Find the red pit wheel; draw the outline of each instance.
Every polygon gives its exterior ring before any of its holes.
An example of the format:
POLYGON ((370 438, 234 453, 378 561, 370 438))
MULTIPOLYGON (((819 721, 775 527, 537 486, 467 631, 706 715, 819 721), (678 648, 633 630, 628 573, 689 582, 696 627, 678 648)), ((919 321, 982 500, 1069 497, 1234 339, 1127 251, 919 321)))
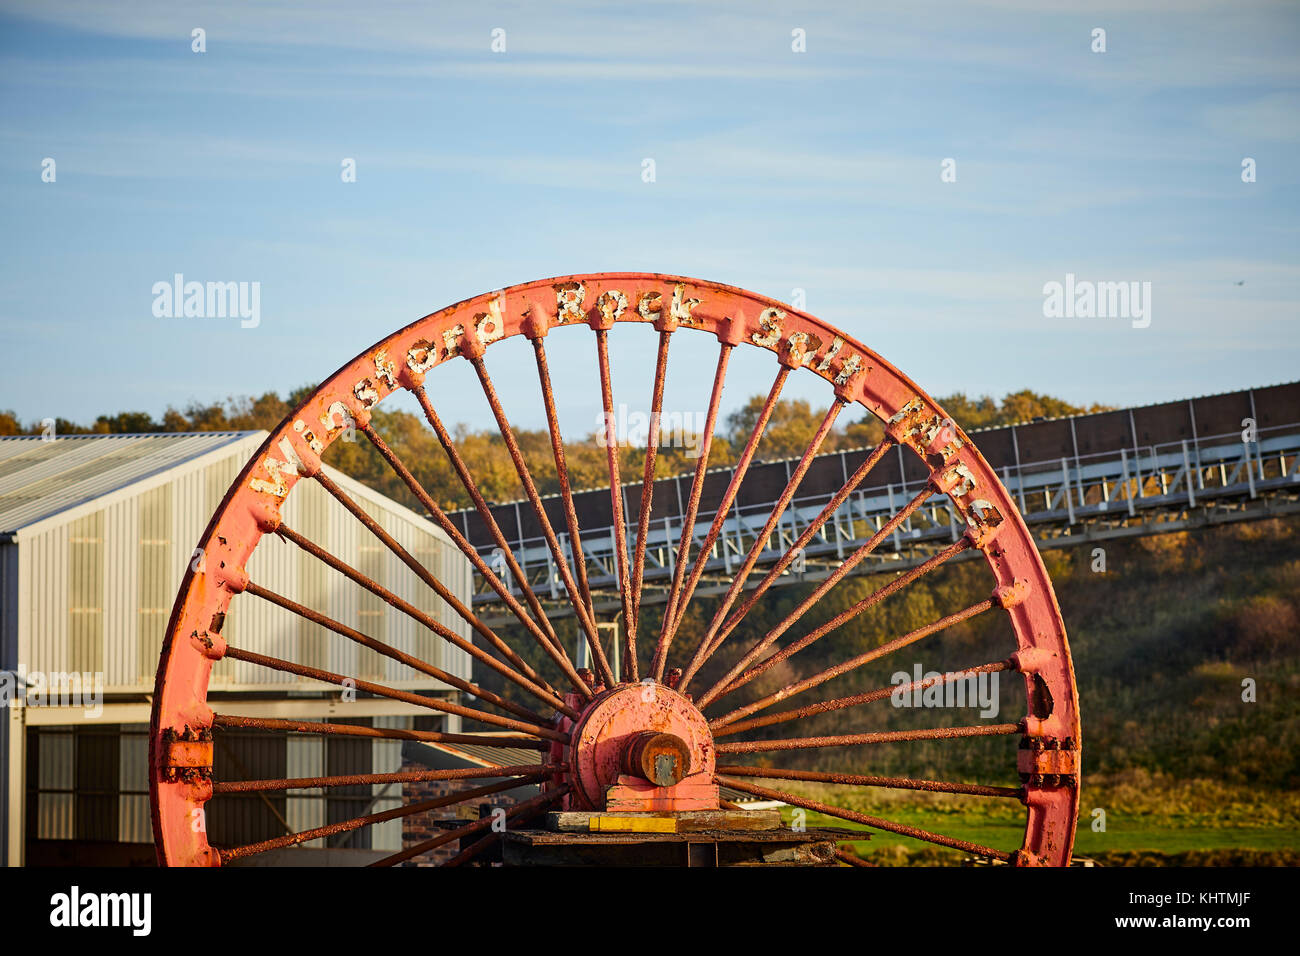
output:
MULTIPOLYGON (((1080 731, 1074 676, 1064 628, 1048 575, 1012 499, 967 435, 916 385, 864 345, 807 314, 738 288, 661 274, 613 273, 542 280, 477 297, 423 318, 378 343, 338 371, 280 425, 229 490, 201 542, 204 562, 186 575, 172 615, 158 670, 151 726, 151 787, 154 833, 161 862, 172 865, 215 865, 525 784, 540 784, 540 794, 509 810, 513 826, 549 810, 718 810, 718 785, 932 843, 1015 864, 1068 864, 1079 798, 1080 731), (229 727, 285 734, 350 734, 392 739, 459 739, 454 735, 213 713, 208 698, 210 671, 222 657, 358 691, 482 722, 511 736, 480 738, 539 751, 537 763, 490 770, 213 782, 213 740, 229 727), (896 686, 777 711, 774 705, 985 611, 1006 615, 1016 638, 1005 659, 924 678, 910 690, 1003 670, 1023 675, 1028 713, 1016 722, 815 737, 798 737, 799 720, 888 698, 896 686), (425 376, 458 359, 473 365, 548 546, 596 672, 576 668, 424 389, 425 376), (567 475, 545 348, 549 334, 597 358, 606 423, 618 595, 624 624, 619 682, 600 642, 586 564, 568 556, 584 553, 567 475), (660 628, 642 633, 641 601, 667 357, 677 332, 697 339, 710 332, 720 344, 704 434, 660 628), (787 378, 795 371, 820 377, 834 395, 829 410, 693 649, 674 640, 787 378), (376 522, 321 467, 322 452, 352 426, 369 440, 515 618, 531 644, 509 644, 376 522), (412 617, 513 686, 511 699, 447 672, 251 580, 244 568, 266 535, 277 535, 412 617), (244 846, 212 847, 197 820, 208 802, 230 793, 477 777, 510 779, 244 846), (984 599, 765 695, 754 696, 752 681, 964 551, 979 551, 993 578, 984 599), (918 457, 930 475, 926 486, 821 581, 810 596, 765 634, 739 625, 882 458, 901 449, 918 457), (738 755, 988 735, 1018 736, 1018 788, 732 764, 738 755), (272 603, 459 690, 468 703, 437 699, 233 646, 219 634, 235 595, 272 603), (1021 849, 1000 850, 829 805, 754 782, 767 778, 1019 799, 1027 813, 1021 849), (285 524, 280 507, 302 479, 317 482, 473 630, 471 642, 285 524), (371 425, 371 409, 402 388, 413 393, 509 565, 509 584, 479 554, 371 425), (560 483, 570 552, 559 542, 484 360, 488 346, 518 334, 532 341, 560 483), (624 509, 614 420, 608 337, 615 324, 648 323, 659 335, 642 495, 633 536, 624 509), (746 582, 836 419, 851 404, 860 404, 884 423, 886 436, 757 584, 746 582), (952 543, 806 634, 776 645, 813 606, 931 499, 946 497, 965 528, 952 543), (710 445, 732 352, 741 345, 773 352, 774 380, 703 542, 692 548, 710 445), (692 688, 706 663, 728 640, 749 648, 720 680, 692 688), (736 735, 777 724, 789 725, 789 736, 748 740, 736 735), (534 666, 541 660, 565 685, 558 690, 534 666)), ((484 818, 379 861, 394 864, 468 837, 454 862, 463 862, 493 841, 484 818)))

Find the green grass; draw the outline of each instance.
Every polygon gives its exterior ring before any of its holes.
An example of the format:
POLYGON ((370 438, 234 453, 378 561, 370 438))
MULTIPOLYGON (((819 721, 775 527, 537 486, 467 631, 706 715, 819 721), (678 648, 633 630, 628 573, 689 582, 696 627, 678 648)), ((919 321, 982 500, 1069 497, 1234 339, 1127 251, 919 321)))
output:
POLYGON ((1241 849, 1275 851, 1300 849, 1300 829, 1261 827, 1248 828, 1188 827, 1109 827, 1106 833, 1096 833, 1086 826, 1077 830, 1075 850, 1076 855, 1090 856, 1098 853, 1135 850, 1146 850, 1168 854, 1202 850, 1241 849))
MULTIPOLYGON (((1076 834, 1075 856, 1103 858, 1110 854, 1139 855, 1167 861, 1184 854, 1212 854, 1219 851, 1252 851, 1269 855, 1300 851, 1300 826, 1221 826, 1192 823, 1175 815, 1161 818, 1146 817, 1109 824, 1105 832, 1093 832, 1090 821, 1082 822, 1076 834)), ((887 819, 1001 850, 1013 851, 1020 846, 1023 835, 1023 821, 954 814, 939 815, 895 806, 882 814, 887 819)), ((885 862, 909 864, 958 864, 968 855, 888 832, 872 830, 871 839, 845 842, 864 858, 884 858, 885 862)), ((808 826, 862 830, 869 828, 810 811, 803 822, 808 826)), ((793 809, 785 808, 782 815, 788 824, 793 820, 793 809)))

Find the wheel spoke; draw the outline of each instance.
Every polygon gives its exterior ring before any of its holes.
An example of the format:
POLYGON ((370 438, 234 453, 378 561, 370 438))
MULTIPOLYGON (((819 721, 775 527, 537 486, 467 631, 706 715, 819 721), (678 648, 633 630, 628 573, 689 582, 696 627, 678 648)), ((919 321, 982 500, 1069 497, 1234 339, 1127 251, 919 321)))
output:
POLYGON ((671 329, 660 330, 655 374, 652 392, 650 420, 646 451, 633 570, 632 594, 633 602, 633 619, 639 628, 641 595, 654 488, 656 459, 661 433, 661 418, 671 329))
MULTIPOLYGON (((370 867, 385 867, 392 866, 428 852, 444 845, 481 832, 491 826, 493 818, 488 816, 456 829, 448 831, 438 836, 406 848, 385 858, 369 864, 370 867)), ((566 785, 551 791, 548 791, 517 805, 512 810, 517 814, 554 802, 572 789, 566 785)))
POLYGON ((523 722, 414 693, 400 690, 357 678, 353 678, 316 668, 244 650, 227 645, 225 657, 260 665, 275 670, 338 685, 448 713, 545 738, 567 742, 567 735, 547 727, 523 722))
MULTIPOLYGON (((414 476, 368 423, 359 423, 359 427, 419 501, 430 513, 436 522, 450 537, 475 568, 511 608, 517 618, 556 662, 580 693, 590 696, 590 690, 578 675, 566 656, 559 652, 499 578, 487 565, 477 551, 460 532, 414 476)), ((498 649, 510 655, 511 662, 518 664, 523 662, 506 645, 493 635, 498 649)))
POLYGON ((611 508, 616 555, 616 567, 624 625, 624 642, 622 674, 633 683, 638 679, 636 653, 636 623, 634 615, 628 552, 626 536, 627 528, 619 463, 619 450, 614 418, 612 388, 608 349, 608 332, 604 329, 595 329, 603 410, 604 435, 609 481, 611 508))
POLYGON ((765 429, 791 368, 783 364, 775 378, 740 457, 734 466, 732 476, 727 488, 720 500, 712 524, 699 550, 681 595, 674 605, 675 610, 666 643, 670 645, 709 559, 710 553, 720 533, 765 429))
POLYGON ((300 720, 292 720, 217 713, 213 718, 213 727, 331 736, 347 736, 480 746, 494 748, 550 750, 550 742, 531 737, 464 734, 379 727, 300 720))
MULTIPOLYGON (((549 694, 558 697, 558 692, 539 676, 532 667, 489 628, 434 575, 401 545, 321 470, 314 476, 318 483, 354 516, 404 564, 427 584, 464 620, 508 661, 530 680, 535 682, 549 694)), ((492 575, 489 581, 503 590, 503 601, 508 597, 518 609, 515 613, 539 642, 545 643, 545 637, 505 588, 503 584, 492 575)), ((579 689, 584 687, 575 672, 571 678, 579 689)), ((478 556, 475 550, 472 563, 478 556)), ((372 441, 380 440, 376 434, 372 441)), ((459 548, 460 543, 453 538, 459 548)))
POLYGON ((681 537, 676 556, 673 580, 663 614, 661 630, 652 664, 653 678, 661 682, 673 631, 672 625, 681 592, 708 462, 730 355, 734 346, 723 341, 720 348, 700 449, 682 528, 681 537))
MULTIPOLYGON (((565 786, 557 790, 549 791, 513 807, 505 814, 505 823, 526 821, 532 819, 546 807, 560 800, 572 787, 565 786)), ((494 830, 489 834, 465 848, 442 864, 443 867, 459 867, 498 843, 502 838, 502 832, 494 830)))
POLYGON ((877 732, 843 735, 752 741, 735 741, 718 743, 716 747, 717 753, 753 753, 813 749, 842 746, 851 746, 936 739, 951 739, 980 736, 990 736, 1018 734, 1023 732, 1023 726, 1017 722, 993 725, 980 725, 918 730, 877 732))
POLYGON ((841 848, 837 848, 835 852, 836 858, 847 865, 857 867, 876 867, 876 864, 870 862, 860 857, 841 848))
POLYGON ((894 685, 846 697, 823 701, 793 710, 779 712, 752 719, 729 723, 711 722, 714 739, 783 722, 800 719, 889 698, 896 693, 913 693, 937 685, 964 679, 978 674, 1014 670, 1015 666, 1010 660, 978 666, 960 671, 949 672, 919 681, 914 681, 901 685, 894 685))
MULTIPOLYGON (((775 564, 720 629, 708 654, 714 653, 721 644, 734 630, 762 596, 820 531, 830 518, 892 447, 892 440, 886 438, 867 457, 798 538, 794 544, 775 564)), ((720 688, 711 688, 710 693, 720 688)), ((710 699, 707 694, 702 700, 710 699)))
POLYGON ((977 844, 846 809, 834 807, 789 793, 757 786, 729 777, 719 775, 715 778, 720 784, 771 800, 779 800, 789 804, 855 823, 978 855, 1006 861, 1012 860, 1012 854, 977 844))
POLYGON ((518 583, 525 600, 532 611, 534 619, 543 630, 553 646, 563 651, 555 631, 518 561, 452 439, 432 405, 422 384, 412 389, 423 411, 460 481, 497 546, 501 551, 510 572, 518 583))
POLYGON ((539 782, 546 777, 545 773, 540 772, 526 776, 513 778, 496 784, 453 793, 448 795, 350 819, 260 842, 219 850, 220 859, 223 863, 264 852, 290 847, 324 837, 332 836, 428 810, 459 803, 511 789, 533 782, 539 782))
POLYGON ((432 617, 386 589, 300 534, 281 523, 276 532, 319 560, 343 574, 383 600, 425 626, 444 639, 555 709, 572 718, 577 715, 554 692, 518 673, 446 627, 432 617))
MULTIPOLYGON (((690 566, 690 573, 680 594, 671 601, 672 613, 671 623, 664 609, 664 623, 667 627, 667 636, 663 646, 671 646, 682 618, 708 563, 708 557, 723 528, 732 505, 758 448, 758 441, 763 435, 785 382, 790 375, 789 365, 782 365, 763 403, 740 458, 732 468, 732 476, 714 514, 714 518, 695 556, 695 563, 690 566)), ((682 540, 690 542, 684 527, 682 540)))
POLYGON ((580 530, 573 500, 563 441, 542 337, 538 335, 532 341, 556 469, 569 539, 579 596, 587 610, 588 615, 594 620, 595 616, 586 567, 586 558, 581 541, 580 530))
MULTIPOLYGON (((864 665, 893 653, 900 649, 997 606, 996 599, 990 598, 910 632, 807 678, 795 682, 754 702, 732 711, 717 721, 719 727, 728 724, 864 665)), ((784 649, 792 653, 799 649, 795 643, 784 649)), ((725 693, 730 693, 740 685, 729 687, 725 693)), ((774 655, 763 663, 773 661, 779 655, 774 655)), ((746 672, 756 677, 756 672, 746 672)))
POLYGON ((246 592, 349 639, 358 644, 493 705, 535 723, 545 724, 549 719, 426 662, 343 624, 325 615, 250 581, 245 588, 246 592))
MULTIPOLYGON (((892 581, 803 637, 793 642, 742 673, 738 673, 757 655, 752 651, 736 665, 720 683, 726 682, 724 689, 709 698, 709 702, 735 691, 772 667, 799 652, 825 635, 940 566, 952 557, 970 547, 970 539, 964 536, 959 541, 939 552, 923 563, 901 574, 892 581)), ((809 601, 805 603, 755 646, 755 650, 769 645, 802 613, 809 601)), ((701 698, 700 707, 706 706, 705 698, 701 698)))
POLYGON ((568 563, 541 500, 511 426, 508 420, 481 355, 470 352, 466 354, 475 370, 524 491, 536 515, 576 616, 585 633, 600 677, 607 687, 613 687, 615 682, 592 616, 587 613, 587 608, 579 592, 568 563))
POLYGON ((710 624, 691 662, 685 670, 678 689, 683 692, 697 672, 721 644, 721 640, 715 641, 715 636, 726 615, 767 544, 769 538, 794 496, 815 456, 833 427, 836 419, 846 404, 838 397, 830 406, 817 430, 809 443, 763 527, 755 539, 743 564, 717 608, 710 624))
POLYGON ((744 778, 766 778, 818 782, 854 786, 875 787, 991 797, 1021 798, 1024 793, 1023 789, 957 783, 909 778, 832 773, 746 766, 718 766, 715 773, 744 778))
POLYGON ((271 779, 215 782, 213 786, 213 794, 277 791, 386 784, 519 776, 536 773, 552 773, 563 768, 558 765, 535 764, 524 765, 464 768, 434 770, 325 776, 305 778, 271 779))

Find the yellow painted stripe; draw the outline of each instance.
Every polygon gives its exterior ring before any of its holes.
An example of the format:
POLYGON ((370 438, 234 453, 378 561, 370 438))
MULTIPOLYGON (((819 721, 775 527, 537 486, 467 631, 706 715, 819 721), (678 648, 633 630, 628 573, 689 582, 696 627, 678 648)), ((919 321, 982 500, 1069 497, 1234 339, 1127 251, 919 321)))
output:
POLYGON ((677 820, 673 817, 640 817, 594 816, 589 819, 589 832, 677 832, 677 820))

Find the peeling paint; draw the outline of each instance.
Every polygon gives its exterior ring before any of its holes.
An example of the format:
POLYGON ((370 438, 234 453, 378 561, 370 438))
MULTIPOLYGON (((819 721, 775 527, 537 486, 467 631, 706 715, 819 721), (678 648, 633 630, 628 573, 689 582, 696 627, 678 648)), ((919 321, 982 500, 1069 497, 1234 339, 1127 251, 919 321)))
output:
POLYGON ((694 308, 699 305, 701 300, 694 298, 684 298, 685 286, 679 283, 675 285, 671 305, 671 316, 680 323, 690 325, 696 322, 691 313, 694 308))
POLYGON ((773 307, 769 307, 760 314, 758 322, 760 327, 766 334, 756 332, 751 335, 751 340, 757 345, 769 348, 775 346, 782 336, 781 324, 786 315, 783 310, 773 307))
POLYGON ((427 339, 422 338, 415 341, 407 352, 407 365, 410 370, 418 374, 424 374, 438 363, 437 347, 427 339))
POLYGON ((640 316, 648 321, 657 321, 662 315, 662 293, 658 291, 642 292, 638 298, 637 312, 640 316))
POLYGON ((555 286, 556 298, 557 322, 561 324, 586 321, 583 306, 586 291, 584 283, 578 282, 572 282, 555 286))
POLYGON ((856 354, 852 354, 842 362, 839 373, 835 377, 833 381, 836 386, 844 386, 861 371, 862 361, 861 357, 856 354))

